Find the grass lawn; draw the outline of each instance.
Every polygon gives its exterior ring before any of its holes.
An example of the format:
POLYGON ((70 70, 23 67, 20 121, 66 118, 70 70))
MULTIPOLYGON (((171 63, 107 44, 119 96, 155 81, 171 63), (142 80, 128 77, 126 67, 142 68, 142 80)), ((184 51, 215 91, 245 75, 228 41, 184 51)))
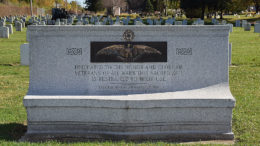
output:
MULTIPOLYGON (((236 99, 236 106, 233 113, 233 131, 235 134, 235 138, 236 144, 260 144, 260 38, 259 34, 254 34, 252 29, 251 32, 246 32, 241 28, 234 28, 234 32, 231 34, 230 41, 233 45, 232 58, 232 67, 230 67, 230 86, 232 93, 236 99)), ((0 145, 66 145, 58 142, 36 143, 19 143, 17 140, 26 132, 26 112, 22 102, 24 96, 28 90, 29 80, 29 67, 20 66, 20 45, 26 41, 26 29, 22 32, 14 32, 9 39, 4 39, 0 38, 0 145)), ((71 143, 70 145, 134 145, 176 145, 173 143, 165 143, 161 142, 151 143, 138 143, 140 144, 121 142, 91 142, 87 143, 71 143)))

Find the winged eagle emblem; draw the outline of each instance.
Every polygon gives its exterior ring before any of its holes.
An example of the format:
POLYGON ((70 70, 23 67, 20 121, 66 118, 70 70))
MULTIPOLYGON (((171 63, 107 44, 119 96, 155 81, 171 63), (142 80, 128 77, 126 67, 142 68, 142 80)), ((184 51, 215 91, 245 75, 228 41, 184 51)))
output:
POLYGON ((104 48, 98 51, 96 55, 96 59, 99 61, 110 62, 152 62, 156 57, 160 57, 162 54, 161 52, 154 48, 144 45, 136 45, 129 44, 125 45, 112 45, 104 48))

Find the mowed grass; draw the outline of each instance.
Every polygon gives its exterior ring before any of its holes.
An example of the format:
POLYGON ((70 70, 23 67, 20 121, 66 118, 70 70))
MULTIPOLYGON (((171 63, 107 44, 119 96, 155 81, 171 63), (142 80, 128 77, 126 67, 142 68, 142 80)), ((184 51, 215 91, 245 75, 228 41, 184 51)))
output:
POLYGON ((231 91, 233 95, 236 99, 236 106, 233 113, 233 132, 235 133, 236 141, 242 144, 260 144, 260 34, 254 33, 252 29, 250 32, 243 31, 243 28, 235 28, 230 38, 230 42, 232 42, 232 65, 233 65, 230 69, 230 85, 231 91))
MULTIPOLYGON (((250 144, 255 145, 260 144, 260 38, 259 34, 253 33, 253 30, 246 32, 241 28, 234 28, 234 32, 230 35, 230 41, 233 45, 232 56, 232 65, 230 68, 230 87, 232 93, 236 99, 236 106, 233 113, 233 131, 235 134, 235 138, 236 144, 250 144)), ((56 142, 36 143, 24 143, 18 142, 19 138, 26 132, 26 121, 27 117, 25 108, 23 106, 23 98, 28 89, 29 81, 29 68, 20 65, 20 45, 26 41, 26 29, 22 32, 14 32, 9 39, 4 39, 0 38, 0 145, 66 145, 68 144, 56 142)), ((93 146, 104 145, 138 145, 142 146, 151 145, 177 145, 173 143, 155 142, 138 143, 118 142, 112 142, 108 141, 106 142, 71 143, 69 145, 89 145, 93 146)))

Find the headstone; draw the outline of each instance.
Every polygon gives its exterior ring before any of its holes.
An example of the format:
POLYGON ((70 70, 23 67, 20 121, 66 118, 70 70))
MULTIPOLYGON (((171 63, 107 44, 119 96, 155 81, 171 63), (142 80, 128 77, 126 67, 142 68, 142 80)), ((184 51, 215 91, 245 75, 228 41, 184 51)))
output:
POLYGON ((159 20, 154 20, 154 24, 157 25, 161 25, 163 23, 159 20))
POLYGON ((33 24, 34 21, 31 17, 29 20, 29 24, 33 24))
POLYGON ((135 21, 135 23, 133 24, 138 25, 145 25, 140 21, 135 21))
POLYGON ((112 25, 121 25, 120 22, 121 21, 114 21, 116 22, 112 25))
POLYGON ((175 21, 175 25, 182 25, 182 21, 175 21))
POLYGON ((73 24, 74 22, 74 21, 73 17, 69 17, 68 20, 68 24, 73 24))
POLYGON ((68 22, 68 21, 69 20, 65 19, 63 21, 66 26, 68 22))
POLYGON ((13 34, 13 25, 12 24, 8 24, 5 26, 9 28, 9 34, 13 34))
POLYGON ((232 63, 232 43, 229 43, 229 51, 228 49, 229 55, 229 65, 233 64, 232 63))
POLYGON ((119 16, 116 16, 116 22, 120 22, 120 20, 119 16))
POLYGON ((102 25, 106 25, 108 21, 107 17, 106 19, 105 17, 102 22, 102 25))
POLYGON ((22 27, 25 28, 26 27, 25 22, 20 22, 22 23, 22 27))
POLYGON ((0 38, 9 38, 9 28, 7 27, 0 27, 0 38))
POLYGON ((53 23, 51 19, 47 19, 47 25, 53 25, 53 23))
POLYGON ((113 25, 114 23, 112 19, 110 17, 109 21, 108 19, 109 25, 113 25))
POLYGON ((227 24, 230 28, 230 33, 234 32, 233 31, 233 24, 227 24))
POLYGON ((242 27, 245 28, 245 25, 248 23, 247 20, 242 20, 242 27))
POLYGON ((236 20, 236 27, 241 27, 241 21, 240 20, 236 20))
POLYGON ((16 32, 17 31, 22 31, 22 23, 18 21, 15 23, 16 32))
POLYGON ((130 16, 127 16, 127 21, 130 22, 131 18, 130 16))
POLYGON ((213 25, 216 25, 216 19, 214 17, 211 22, 212 22, 213 25))
POLYGON ((79 21, 75 24, 78 25, 82 25, 84 24, 80 21, 79 21))
POLYGON ((149 19, 147 19, 148 26, 149 25, 153 25, 153 20, 149 19))
POLYGON ((139 17, 138 18, 137 16, 136 21, 139 21, 143 23, 142 19, 139 17))
POLYGON ((199 20, 198 23, 198 25, 204 25, 204 20, 199 20))
POLYGON ((89 18, 83 18, 83 25, 88 25, 89 24, 88 19, 89 18))
POLYGON ((27 111, 27 132, 22 140, 39 140, 46 139, 51 140, 73 138, 85 139, 130 140, 158 140, 230 140, 234 138, 231 127, 232 121, 232 112, 235 102, 229 88, 228 76, 229 56, 228 52, 229 40, 229 26, 186 26, 181 29, 177 26, 168 27, 164 26, 89 26, 82 27, 76 26, 69 27, 65 26, 50 27, 40 26, 30 26, 28 30, 30 49, 30 79, 29 90, 23 101, 27 111))
POLYGON ((251 23, 246 23, 248 24, 244 24, 244 31, 250 31, 251 29, 251 23))
POLYGON ((0 27, 4 27, 6 25, 5 21, 0 21, 0 27))
POLYGON ((260 23, 256 23, 254 27, 254 32, 256 33, 260 33, 260 23))
POLYGON ((220 24, 225 25, 227 24, 227 21, 226 20, 222 20, 222 23, 220 24))
POLYGON ((25 43, 20 46, 20 51, 21 65, 28 66, 29 66, 29 44, 27 43, 25 43))
POLYGON ((13 21, 13 17, 10 17, 9 22, 12 23, 13 23, 14 19, 13 21))
POLYGON ((217 20, 216 20, 214 25, 220 25, 220 22, 217 20))
POLYGON ((182 25, 187 25, 188 24, 187 20, 183 20, 182 23, 182 25))
POLYGON ((46 25, 45 21, 41 21, 40 24, 41 25, 46 25))
POLYGON ((128 25, 129 22, 128 19, 123 18, 122 22, 123 20, 123 25, 128 25))
POLYGON ((174 20, 175 19, 169 18, 165 21, 165 25, 173 25, 174 21, 174 20))
POLYGON ((61 25, 60 20, 58 18, 55 22, 55 25, 61 25))
POLYGON ((95 25, 102 25, 102 22, 95 22, 95 25))
POLYGON ((90 22, 92 24, 94 24, 95 20, 94 17, 91 17, 90 22))

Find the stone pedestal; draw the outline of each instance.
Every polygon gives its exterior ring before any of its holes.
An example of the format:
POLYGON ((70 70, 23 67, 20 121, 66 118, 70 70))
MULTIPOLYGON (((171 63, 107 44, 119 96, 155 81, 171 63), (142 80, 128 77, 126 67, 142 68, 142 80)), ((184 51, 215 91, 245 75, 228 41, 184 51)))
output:
POLYGON ((214 139, 229 140, 235 138, 231 130, 232 110, 234 106, 234 100, 228 88, 228 84, 222 84, 201 89, 186 91, 149 94, 110 96, 43 96, 27 95, 24 99, 24 104, 27 108, 28 120, 28 126, 27 133, 23 140, 33 141, 37 141, 49 139, 65 139, 75 138, 81 141, 92 139, 101 140, 131 140, 135 141, 154 140, 179 141, 216 140, 214 139))

